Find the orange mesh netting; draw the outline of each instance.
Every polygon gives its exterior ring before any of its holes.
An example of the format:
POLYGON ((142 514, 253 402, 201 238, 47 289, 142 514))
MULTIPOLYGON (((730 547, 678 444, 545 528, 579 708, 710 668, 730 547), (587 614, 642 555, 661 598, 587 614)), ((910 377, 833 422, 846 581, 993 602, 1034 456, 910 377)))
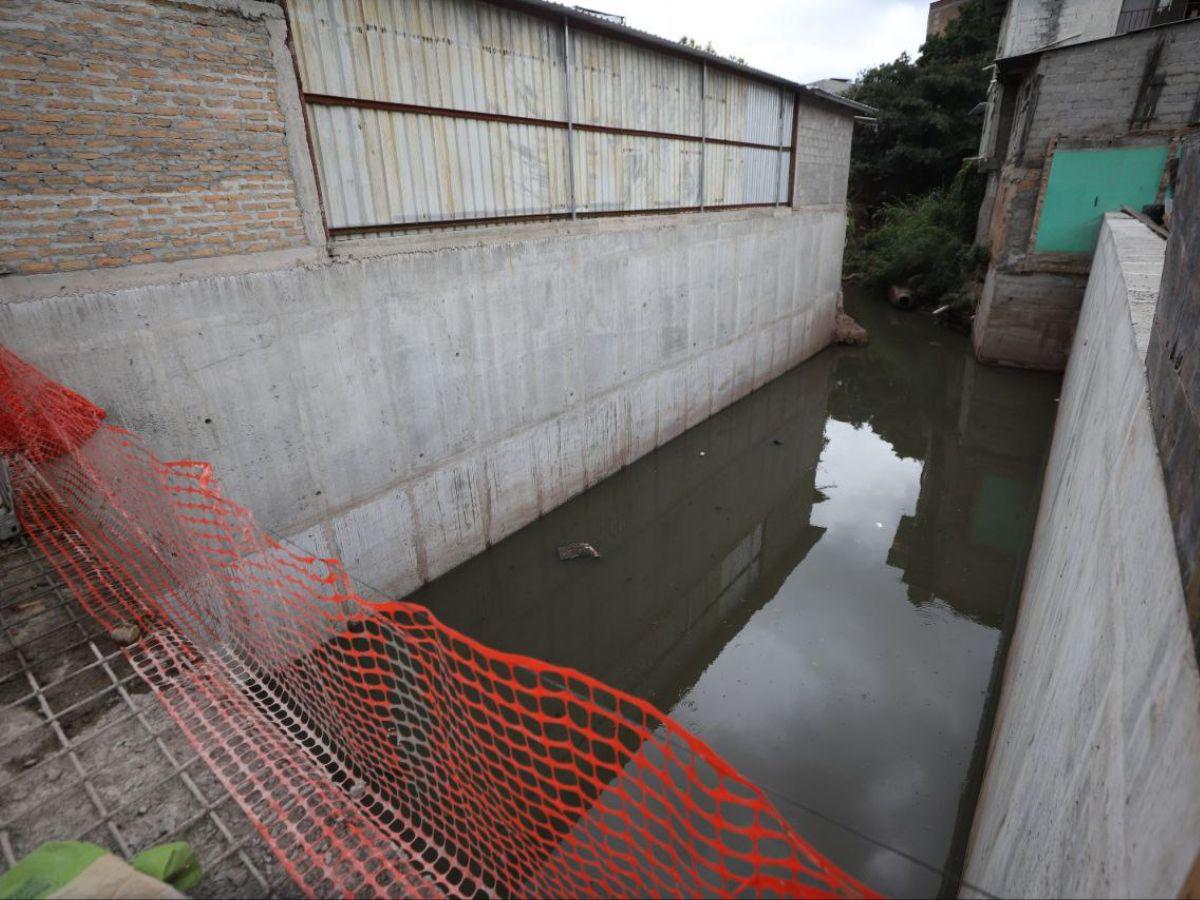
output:
POLYGON ((0 449, 9 459, 21 523, 88 612, 108 628, 136 622, 141 636, 129 658, 306 894, 323 896, 562 896, 733 895, 856 896, 870 893, 799 839, 762 793, 708 748, 655 708, 575 671, 489 649, 441 624, 428 610, 409 602, 373 602, 356 594, 340 564, 291 552, 257 526, 249 512, 222 496, 206 463, 160 461, 134 433, 103 424, 104 412, 0 348, 0 449))

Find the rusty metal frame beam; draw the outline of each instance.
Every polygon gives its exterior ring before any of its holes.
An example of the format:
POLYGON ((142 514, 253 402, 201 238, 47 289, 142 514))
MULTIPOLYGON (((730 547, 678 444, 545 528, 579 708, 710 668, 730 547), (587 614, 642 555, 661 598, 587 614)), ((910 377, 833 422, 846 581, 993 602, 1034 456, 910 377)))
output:
POLYGON ((754 203, 715 205, 591 211, 563 212, 559 213, 553 212, 405 222, 333 227, 329 230, 332 236, 342 236, 418 230, 551 221, 561 220, 631 216, 679 214, 764 208, 773 208, 778 205, 774 202, 758 202, 754 203))
POLYGON ((786 94, 781 91, 779 95, 779 109, 778 118, 779 122, 775 182, 774 189, 776 198, 774 204, 777 208, 782 203, 782 190, 780 185, 783 173, 782 169, 785 152, 790 157, 790 151, 784 146, 784 116, 786 109, 786 94))
MULTIPOLYGON (((769 150, 775 152, 781 150, 781 145, 769 143, 752 142, 690 134, 636 129, 551 119, 544 119, 503 114, 410 104, 305 92, 301 97, 307 104, 361 108, 392 112, 484 121, 558 129, 643 137, 769 150)), ((792 146, 782 146, 783 152, 791 152, 792 146)))
POLYGON ((699 170, 699 210, 703 212, 705 208, 706 186, 705 180, 707 135, 707 101, 708 63, 704 60, 701 71, 700 127, 701 138, 699 170))
POLYGON ((796 171, 798 162, 797 157, 799 138, 800 102, 800 94, 795 92, 793 104, 793 117, 791 143, 789 151, 789 172, 787 206, 792 207, 796 206, 795 191, 796 171))
POLYGON ((571 46, 572 39, 569 20, 565 15, 563 21, 564 98, 564 103, 567 128, 568 187, 570 214, 572 219, 577 218, 577 199, 575 169, 575 137, 573 105, 573 68, 571 46))

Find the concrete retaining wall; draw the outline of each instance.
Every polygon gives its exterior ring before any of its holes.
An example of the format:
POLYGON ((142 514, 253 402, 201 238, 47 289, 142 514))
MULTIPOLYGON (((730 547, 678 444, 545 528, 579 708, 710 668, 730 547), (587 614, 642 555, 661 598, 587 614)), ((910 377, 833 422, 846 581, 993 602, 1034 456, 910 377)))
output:
POLYGON ((1134 220, 1109 214, 1101 234, 1067 372, 1017 624, 1003 682, 1000 706, 967 860, 966 880, 1001 896, 1178 896, 1200 845, 1200 678, 1192 649, 1163 477, 1149 411, 1145 359, 1163 264, 1164 242, 1134 220))
POLYGON ((356 245, 351 256, 320 265, 56 297, 0 299, 0 334, 11 349, 110 410, 112 420, 144 433, 161 456, 210 459, 230 496, 254 510, 261 522, 315 552, 339 555, 355 575, 389 592, 402 593, 452 567, 818 351, 829 342, 836 309, 845 225, 844 208, 839 205, 556 223, 356 245))

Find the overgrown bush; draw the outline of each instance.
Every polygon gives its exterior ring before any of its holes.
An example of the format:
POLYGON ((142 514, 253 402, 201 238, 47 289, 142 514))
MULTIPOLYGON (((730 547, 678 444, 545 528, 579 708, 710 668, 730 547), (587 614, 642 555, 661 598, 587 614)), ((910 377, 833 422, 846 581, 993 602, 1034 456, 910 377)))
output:
POLYGON ((986 250, 972 246, 985 178, 962 160, 976 153, 982 119, 971 112, 986 96, 998 32, 998 19, 989 15, 982 0, 964 6, 960 18, 951 23, 944 35, 929 37, 915 62, 906 55, 862 73, 852 97, 876 108, 877 125, 856 131, 852 160, 850 194, 857 221, 848 241, 847 271, 861 273, 874 287, 902 286, 912 288, 922 302, 951 305, 961 320, 968 319, 973 297, 966 284, 986 262, 986 250))
POLYGON ((982 187, 982 179, 970 164, 964 164, 948 189, 936 189, 924 195, 888 205, 877 213, 874 226, 857 236, 848 253, 849 268, 859 273, 874 287, 884 288, 894 285, 912 288, 922 302, 961 304, 961 288, 987 260, 986 249, 973 245, 974 228, 982 187))

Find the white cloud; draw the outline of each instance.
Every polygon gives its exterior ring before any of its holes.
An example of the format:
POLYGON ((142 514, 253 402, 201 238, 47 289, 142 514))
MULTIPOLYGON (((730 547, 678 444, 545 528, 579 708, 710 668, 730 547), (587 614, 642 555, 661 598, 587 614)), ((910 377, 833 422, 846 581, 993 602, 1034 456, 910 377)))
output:
POLYGON ((710 40, 721 54, 743 56, 749 65, 805 84, 826 77, 854 77, 864 68, 890 61, 906 50, 914 56, 924 40, 929 0, 583 0, 582 5, 625 16, 629 26, 674 40, 685 34, 706 45, 710 40))

